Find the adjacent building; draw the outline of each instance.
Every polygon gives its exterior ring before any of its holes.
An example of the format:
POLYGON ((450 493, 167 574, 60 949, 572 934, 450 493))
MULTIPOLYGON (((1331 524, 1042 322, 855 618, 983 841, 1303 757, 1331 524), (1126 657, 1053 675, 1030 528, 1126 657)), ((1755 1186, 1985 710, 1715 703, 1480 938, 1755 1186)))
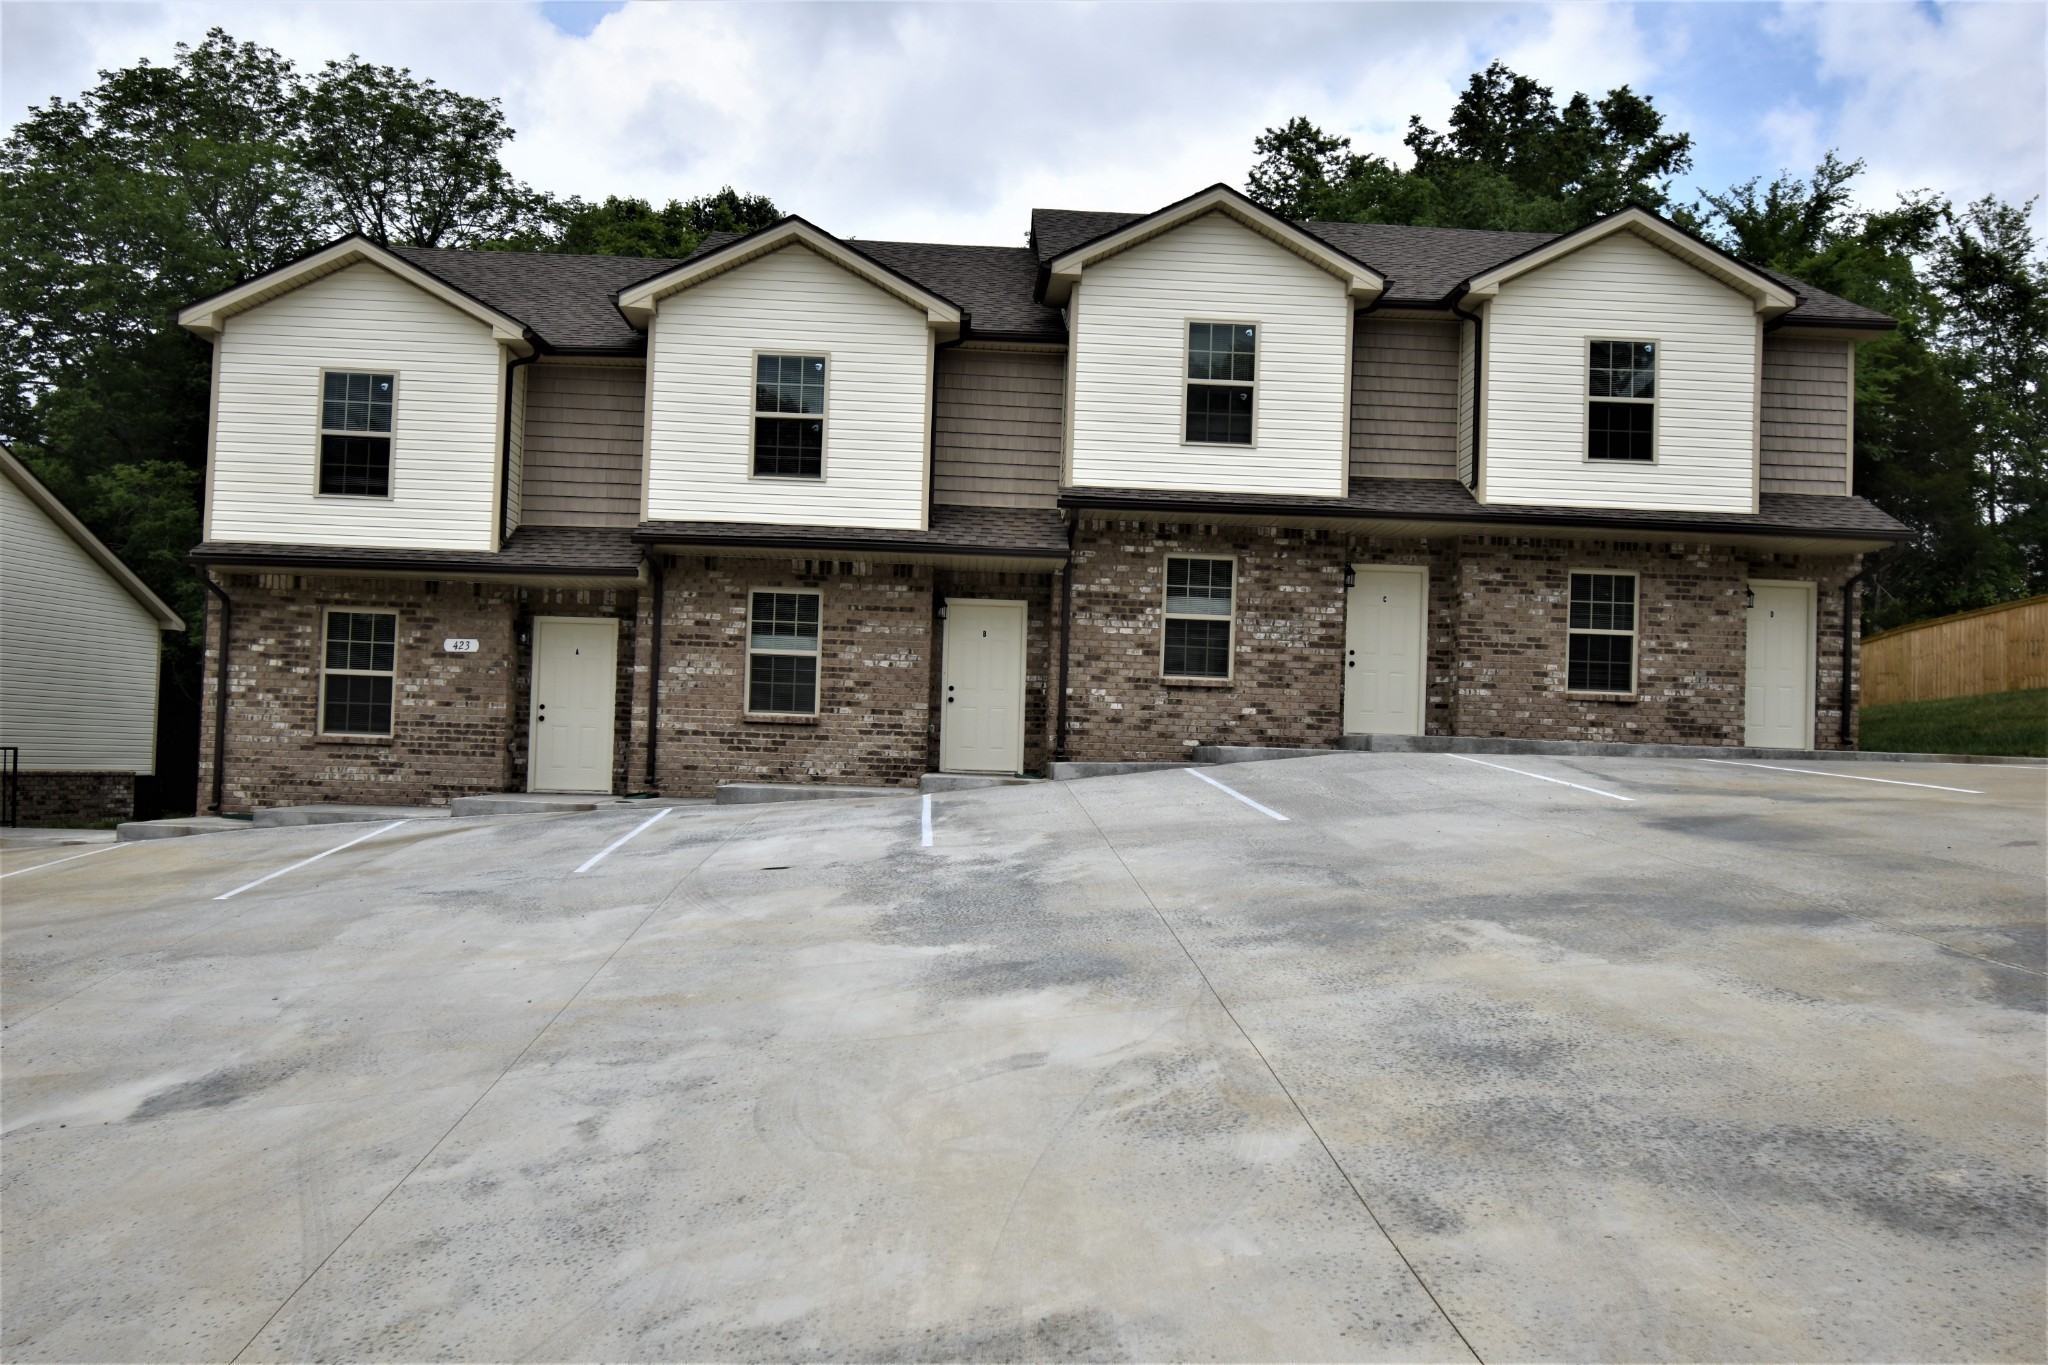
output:
POLYGON ((210 584, 204 807, 231 810, 308 800, 431 801, 500 790, 703 793, 725 780, 911 785, 926 771, 1042 772, 1052 760, 1174 760, 1199 744, 1334 745, 1347 736, 1431 734, 1837 749, 1855 744, 1854 586, 1863 556, 1905 537, 1903 527, 1853 493, 1854 348, 1894 326, 1889 318, 1737 259, 1636 208, 1563 236, 1284 221, 1220 185, 1148 215, 1037 210, 1023 248, 841 240, 797 217, 746 236, 713 238, 687 261, 384 248, 355 237, 184 310, 181 321, 216 347, 203 566, 210 584))

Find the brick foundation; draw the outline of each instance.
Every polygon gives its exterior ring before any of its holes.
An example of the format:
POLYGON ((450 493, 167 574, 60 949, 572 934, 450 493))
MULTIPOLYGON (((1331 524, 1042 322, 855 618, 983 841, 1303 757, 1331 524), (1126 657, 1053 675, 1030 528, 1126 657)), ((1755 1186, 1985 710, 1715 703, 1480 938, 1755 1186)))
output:
POLYGON ((28 828, 84 827, 134 818, 136 774, 125 771, 23 771, 18 774, 18 825, 28 828))

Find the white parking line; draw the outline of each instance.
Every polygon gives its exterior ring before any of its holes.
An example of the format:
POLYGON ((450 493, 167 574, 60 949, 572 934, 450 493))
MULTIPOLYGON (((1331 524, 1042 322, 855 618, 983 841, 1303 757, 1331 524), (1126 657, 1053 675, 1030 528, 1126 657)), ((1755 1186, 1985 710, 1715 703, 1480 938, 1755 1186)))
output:
POLYGON ((342 844, 275 871, 222 895, 215 897, 216 901, 224 901, 285 874, 303 867, 407 823, 407 820, 399 820, 362 834, 342 844))
POLYGON ((85 852, 66 856, 30 867, 17 869, 0 875, 1 879, 39 870, 48 867, 119 848, 121 844, 112 844, 92 849, 85 852))
POLYGON ((922 796, 921 809, 921 847, 931 847, 933 843, 932 806, 932 795, 926 794, 922 796))
POLYGON ((575 869, 573 875, 585 872, 596 865, 614 851, 665 817, 674 808, 670 807, 662 807, 654 814, 630 831, 616 839, 575 869))
POLYGON ((1486 761, 1459 754, 1449 754, 1445 756, 1556 784, 1623 802, 1634 802, 1634 798, 1598 789, 1553 777, 1486 761))
POLYGON ((1816 777, 1826 777, 1937 790, 1965 794, 1986 794, 1982 791, 1892 779, 1885 779, 1817 770, 1799 769, 1759 763, 1730 760, 1703 759, 1699 761, 1730 766, 1742 766, 1816 777))
POLYGON ((1190 768, 1185 771, 1277 821, 1286 822, 1288 817, 1250 798, 1196 769, 1190 768))

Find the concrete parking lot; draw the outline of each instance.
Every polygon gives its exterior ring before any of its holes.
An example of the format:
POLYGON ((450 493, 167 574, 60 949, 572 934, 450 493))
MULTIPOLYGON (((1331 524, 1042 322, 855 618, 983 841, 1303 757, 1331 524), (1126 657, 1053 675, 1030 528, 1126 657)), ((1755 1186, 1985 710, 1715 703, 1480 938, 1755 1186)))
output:
POLYGON ((2045 1339, 2045 771, 2019 767, 1344 754, 921 799, 330 826, 1 854, 1 1345, 8 1360, 396 1359, 2039 1360, 2045 1339))

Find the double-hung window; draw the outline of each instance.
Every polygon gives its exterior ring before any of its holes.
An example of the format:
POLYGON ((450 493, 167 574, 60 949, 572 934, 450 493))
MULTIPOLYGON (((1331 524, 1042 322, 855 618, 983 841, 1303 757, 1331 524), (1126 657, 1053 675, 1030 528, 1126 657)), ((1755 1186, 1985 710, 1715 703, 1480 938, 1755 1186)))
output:
POLYGON ((1656 343, 1625 341, 1593 341, 1590 346, 1588 400, 1588 459, 1602 461, 1652 462, 1654 457, 1656 343))
POLYGON ((753 472, 756 477, 822 478, 826 400, 827 359, 822 356, 782 355, 757 355, 756 360, 753 472))
POLYGON ((755 591, 751 595, 749 608, 747 710, 751 713, 817 715, 820 644, 820 593, 810 592, 755 591))
POLYGON ((1633 693, 1637 613, 1637 578, 1629 573, 1571 573, 1568 632, 1568 688, 1573 692, 1633 693))
POLYGON ((1234 610, 1234 562, 1229 559, 1172 556, 1166 560, 1162 673, 1166 677, 1228 679, 1231 675, 1234 610))
POLYGON ((1188 328, 1185 439, 1188 444, 1252 445, 1256 376, 1257 325, 1248 323, 1194 322, 1188 328))
POLYGON ((326 612, 320 726, 322 733, 385 736, 392 734, 396 613, 331 610, 326 612))
POLYGON ((326 495, 388 497, 391 492, 391 438, 395 388, 395 374, 329 371, 322 374, 317 492, 326 495))

